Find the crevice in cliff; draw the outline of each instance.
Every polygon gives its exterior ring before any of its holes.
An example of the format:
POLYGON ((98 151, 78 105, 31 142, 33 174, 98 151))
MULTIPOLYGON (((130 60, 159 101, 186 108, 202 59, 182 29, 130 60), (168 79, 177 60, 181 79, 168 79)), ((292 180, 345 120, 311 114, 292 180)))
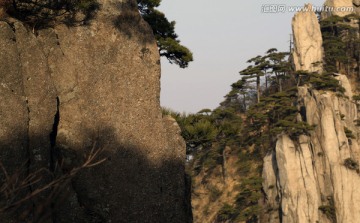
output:
POLYGON ((12 29, 15 34, 16 30, 14 23, 10 22, 5 20, 4 22, 6 22, 12 29))
POLYGON ((66 55, 65 54, 62 48, 60 43, 60 39, 57 33, 56 34, 56 30, 54 30, 57 43, 56 41, 56 45, 58 45, 60 50, 62 54, 62 55, 66 55))
MULTIPOLYGON (((345 160, 345 159, 346 158, 342 157, 342 153, 340 151, 341 150, 343 145, 341 143, 339 139, 339 136, 340 132, 338 131, 342 131, 337 128, 336 121, 337 117, 336 114, 333 114, 333 121, 336 137, 338 145, 339 150, 339 156, 341 160, 345 160)), ((344 198, 345 198, 344 190, 344 186, 342 183, 341 188, 342 186, 341 193, 341 198, 338 199, 341 199, 341 203, 344 204, 345 202, 344 198)), ((345 182, 343 174, 340 174, 340 178, 341 182, 345 182)), ((345 215, 344 210, 345 212, 344 208, 342 211, 342 215, 340 216, 344 216, 345 215)), ((335 191, 333 195, 334 197, 335 195, 335 191)), ((335 200, 333 200, 333 203, 335 203, 335 200)), ((333 185, 335 185, 334 182, 333 183, 332 181, 333 185)), ((345 171, 348 172, 348 170, 345 171)), ((343 161, 339 161, 341 162, 343 161)), ((349 144, 349 141, 348 142, 349 144)), ((336 209, 335 210, 336 212, 336 209)))
MULTIPOLYGON (((30 148, 30 111, 31 113, 30 108, 29 102, 27 96, 25 100, 25 101, 27 112, 27 125, 26 134, 27 138, 26 147, 27 154, 26 155, 27 159, 26 172, 26 176, 29 176, 31 173, 31 164, 32 166, 31 159, 31 154, 32 152, 30 148)), ((30 194, 32 194, 34 190, 30 181, 28 181, 28 189, 30 194)), ((35 210, 35 203, 31 200, 30 200, 32 208, 31 212, 33 213, 33 210, 35 210)))
MULTIPOLYGON (((320 179, 319 179, 321 176, 323 181, 324 179, 324 175, 318 175, 319 171, 318 168, 318 164, 316 164, 316 159, 318 159, 318 162, 321 162, 321 166, 325 166, 325 162, 324 158, 319 158, 320 157, 315 158, 316 155, 319 156, 318 154, 320 153, 316 153, 316 148, 311 139, 308 144, 310 151, 311 149, 313 163, 312 168, 314 169, 312 169, 314 176, 315 182, 320 194, 323 192, 320 183, 320 179)), ((313 134, 313 137, 316 137, 318 141, 319 140, 317 134, 313 134)), ((320 146, 322 157, 323 157, 324 152, 320 146)))
POLYGON ((188 216, 188 222, 193 222, 193 216, 191 203, 192 187, 192 183, 191 176, 187 174, 185 174, 185 181, 184 179, 185 185, 185 193, 184 204, 184 208, 186 212, 186 216, 188 216))
POLYGON ((305 161, 306 159, 304 156, 302 149, 300 147, 299 158, 300 168, 303 184, 304 187, 306 192, 306 200, 307 204, 306 213, 306 218, 307 216, 309 223, 312 219, 311 218, 312 214, 311 213, 312 210, 310 206, 310 202, 312 198, 310 194, 309 195, 309 191, 311 191, 311 188, 308 188, 308 186, 305 179, 306 178, 311 175, 308 169, 305 161), (305 174, 304 172, 305 170, 305 174))
POLYGON ((58 129, 58 127, 60 119, 60 110, 59 112, 60 100, 58 96, 56 99, 57 103, 57 107, 55 115, 53 124, 52 131, 50 134, 50 146, 51 144, 50 153, 50 169, 53 173, 54 172, 56 164, 56 159, 57 155, 56 148, 56 141, 58 129))
MULTIPOLYGON (((25 176, 27 176, 31 175, 32 159, 31 160, 32 154, 31 148, 30 146, 31 142, 30 137, 31 112, 30 108, 30 104, 28 96, 26 93, 26 86, 24 78, 24 74, 22 73, 21 68, 23 66, 21 58, 21 51, 19 46, 16 40, 17 38, 17 30, 14 22, 6 21, 5 21, 11 28, 13 32, 13 35, 16 48, 16 55, 19 62, 19 66, 20 68, 19 73, 22 77, 21 87, 23 96, 25 98, 24 103, 27 112, 26 129, 26 162, 25 168, 27 168, 23 171, 25 172, 25 176)), ((31 206, 31 208, 29 208, 29 214, 34 216, 35 204, 31 198, 29 201, 29 206, 31 206)), ((29 179, 26 183, 28 184, 27 189, 29 194, 31 194, 35 191, 35 187, 34 189, 32 184, 29 179)))
MULTIPOLYGON (((54 116, 54 120, 52 128, 52 130, 49 136, 50 140, 50 165, 49 167, 51 172, 54 173, 55 173, 56 170, 57 158, 56 139, 57 137, 58 127, 60 119, 60 110, 59 112, 60 101, 59 97, 56 97, 56 112, 54 116)), ((53 213, 51 214, 52 222, 54 223, 58 222, 56 218, 56 214, 54 214, 55 212, 56 206, 55 202, 51 202, 51 209, 53 213)))

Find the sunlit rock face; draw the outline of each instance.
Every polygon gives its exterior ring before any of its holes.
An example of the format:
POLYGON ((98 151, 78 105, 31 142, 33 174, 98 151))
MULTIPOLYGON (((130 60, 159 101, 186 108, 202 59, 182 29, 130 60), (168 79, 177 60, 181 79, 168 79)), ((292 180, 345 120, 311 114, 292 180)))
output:
POLYGON ((343 17, 347 15, 353 14, 355 12, 353 2, 355 3, 359 1, 355 0, 326 0, 324 4, 324 6, 326 6, 332 8, 332 10, 327 10, 327 11, 322 13, 322 16, 327 17, 332 16, 330 15, 335 15, 343 17))
POLYGON ((296 70, 306 70, 312 72, 316 71, 321 72, 322 70, 322 61, 323 57, 322 46, 322 37, 319 23, 316 14, 312 10, 312 4, 304 6, 310 10, 306 11, 299 12, 295 15, 292 21, 292 26, 294 42, 293 61, 296 70))
MULTIPOLYGON (((298 138, 290 138, 286 133, 278 136, 275 148, 264 157, 263 179, 264 199, 266 213, 262 217, 263 222, 304 223, 324 222, 351 223, 359 222, 360 216, 360 206, 355 204, 360 203, 360 190, 358 186, 360 182, 359 169, 360 154, 359 141, 359 127, 355 124, 358 119, 358 111, 356 103, 352 99, 354 91, 347 75, 336 74, 336 78, 345 90, 344 96, 339 96, 336 92, 322 91, 315 90, 308 86, 298 87, 298 94, 297 105, 300 113, 298 120, 306 122, 314 127, 309 136, 302 135, 298 138)), ((322 60, 321 35, 319 26, 315 14, 311 12, 300 12, 293 18, 294 44, 294 63, 296 70, 316 71, 321 73, 322 67, 314 67, 314 63, 322 60)), ((348 1, 326 1, 338 5, 353 3, 348 1)))
POLYGON ((275 150, 264 158, 264 167, 263 176, 265 180, 264 185, 264 191, 269 199, 268 204, 275 210, 279 208, 282 214, 278 216, 278 212, 273 212, 272 222, 289 222, 330 222, 329 217, 320 209, 326 207, 334 207, 334 214, 338 222, 358 222, 360 207, 354 204, 360 201, 360 191, 357 185, 360 183, 360 178, 357 170, 349 168, 345 164, 348 159, 359 162, 360 151, 357 138, 358 129, 353 122, 358 119, 356 107, 352 101, 346 98, 338 98, 334 93, 311 90, 306 87, 299 87, 299 105, 304 113, 303 119, 312 125, 316 126, 310 137, 302 136, 297 140, 291 139, 286 135, 279 135, 275 150), (355 138, 349 138, 349 133, 344 132, 351 130, 355 138))

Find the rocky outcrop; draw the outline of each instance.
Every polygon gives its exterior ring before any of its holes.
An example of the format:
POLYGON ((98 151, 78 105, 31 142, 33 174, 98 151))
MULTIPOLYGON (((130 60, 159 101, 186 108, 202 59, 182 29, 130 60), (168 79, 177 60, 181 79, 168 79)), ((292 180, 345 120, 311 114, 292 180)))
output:
POLYGON ((323 12, 322 16, 327 17, 332 15, 336 15, 342 17, 354 13, 354 10, 352 10, 354 6, 353 2, 355 3, 358 1, 356 0, 326 0, 324 4, 324 5, 332 9, 325 12, 323 12))
POLYGON ((360 1, 358 0, 326 0, 324 4, 325 10, 321 14, 322 19, 324 19, 334 15, 342 17, 353 14, 360 15, 360 1))
MULTIPOLYGON (((262 217, 267 222, 282 222, 286 223, 321 222, 356 223, 360 217, 360 207, 356 204, 360 202, 360 191, 357 186, 360 182, 359 170, 360 152, 358 134, 359 130, 355 123, 358 119, 357 105, 352 99, 353 93, 350 82, 345 75, 337 74, 336 78, 345 90, 343 97, 334 92, 314 90, 306 85, 298 88, 298 99, 297 103, 299 114, 298 121, 306 122, 315 128, 306 135, 302 135, 298 138, 291 138, 285 134, 278 135, 275 149, 268 153, 264 159, 263 177, 264 181, 263 185, 266 210, 270 210, 262 217)), ((296 15, 293 21, 293 27, 295 39, 295 50, 298 54, 298 58, 307 58, 300 67, 295 61, 296 70, 320 71, 311 66, 314 62, 312 54, 308 54, 309 50, 299 51, 304 42, 308 42, 306 49, 316 50, 320 56, 321 46, 316 45, 321 42, 321 35, 317 21, 309 19, 307 21, 303 12, 296 15), (316 27, 318 38, 313 38, 314 35, 300 35, 301 32, 307 33, 308 27, 316 27)), ((331 1, 341 5, 343 3, 331 1)))
MULTIPOLYGON (((43 179, 41 185, 45 185, 55 176, 65 174, 85 162, 84 157, 94 148, 103 150, 98 159, 106 158, 104 163, 83 171, 72 180, 70 185, 64 187, 67 195, 53 214, 52 219, 57 222, 189 222, 188 203, 185 199, 185 175, 184 170, 185 146, 174 123, 162 117, 159 100, 160 90, 160 78, 159 53, 151 30, 141 18, 133 1, 101 1, 101 8, 94 19, 85 24, 71 27, 61 24, 46 29, 34 30, 14 19, 0 22, 0 143, 0 160, 11 173, 28 161, 27 171, 32 172, 44 167, 54 174, 43 179)), ((44 194, 33 201, 35 209, 48 196, 44 194)))
MULTIPOLYGON (((302 135, 297 140, 283 134, 278 136, 275 149, 264 158, 263 176, 264 180, 263 186, 266 199, 265 203, 269 212, 262 218, 269 222, 357 222, 359 218, 359 209, 355 204, 360 201, 360 191, 356 187, 360 182, 358 162, 360 153, 357 137, 358 128, 354 123, 358 118, 356 105, 352 100, 353 93, 348 78, 344 75, 336 75, 339 82, 345 89, 344 96, 340 97, 332 92, 320 92, 306 86, 298 88, 298 108, 300 112, 299 121, 304 121, 316 128, 308 136, 302 135)), ((314 67, 314 63, 322 61, 322 41, 320 28, 314 13, 300 12, 293 18, 294 45, 294 62, 296 70, 323 71, 314 67)), ((335 7, 352 6, 352 1, 327 1, 325 5, 335 7)))
POLYGON ((322 61, 323 57, 322 48, 322 37, 319 23, 316 14, 312 10, 312 6, 313 5, 309 4, 304 6, 309 9, 299 12, 295 15, 292 22, 292 26, 294 43, 294 49, 292 55, 293 62, 296 70, 306 70, 312 72, 322 72, 322 61))
MULTIPOLYGON (((346 98, 338 98, 334 93, 311 90, 306 87, 299 87, 299 106, 303 112, 303 120, 316 127, 310 136, 302 136, 297 140, 290 139, 287 135, 280 135, 276 145, 276 149, 265 157, 263 175, 265 180, 264 190, 268 200, 268 205, 275 210, 279 207, 281 215, 271 222, 291 222, 333 222, 344 223, 358 222, 360 207, 356 205, 360 200, 360 191, 357 186, 360 182, 358 165, 360 151, 356 134, 358 130, 353 121, 358 119, 356 106, 352 101, 346 98)), ((278 211, 271 214, 277 216, 278 211)))

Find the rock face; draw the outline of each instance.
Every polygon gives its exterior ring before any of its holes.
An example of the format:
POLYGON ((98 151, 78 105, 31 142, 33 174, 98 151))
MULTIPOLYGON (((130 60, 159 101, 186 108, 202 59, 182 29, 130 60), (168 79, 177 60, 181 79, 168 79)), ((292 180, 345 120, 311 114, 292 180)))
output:
POLYGON ((326 17, 333 15, 341 16, 342 17, 354 13, 353 5, 353 1, 355 3, 359 2, 356 0, 326 0, 324 4, 324 6, 327 6, 333 8, 333 10, 330 10, 322 14, 326 17))
POLYGON ((354 13, 358 15, 360 15, 360 1, 358 0, 353 0, 354 13))
MULTIPOLYGON (((333 92, 318 91, 305 86, 298 88, 298 100, 297 105, 300 112, 299 119, 315 127, 314 131, 311 131, 309 136, 302 135, 297 139, 292 139, 284 134, 278 136, 275 149, 268 153, 264 160, 263 177, 264 181, 263 186, 265 197, 265 207, 268 211, 262 218, 264 222, 281 222, 286 223, 321 222, 354 223, 360 220, 360 207, 356 204, 360 203, 360 190, 358 186, 360 182, 359 169, 360 154, 358 128, 355 123, 358 118, 358 111, 356 103, 352 99, 353 91, 346 75, 337 75, 339 82, 345 89, 345 95, 340 97, 333 92)), ((295 63, 296 70, 317 71, 312 65, 315 61, 313 55, 320 55, 321 49, 321 34, 319 29, 309 32, 307 27, 319 27, 314 19, 306 19, 305 13, 298 13, 293 20, 293 27, 295 39, 295 55, 297 52, 299 58, 306 58, 301 65, 295 63), (301 32, 308 33, 316 33, 317 38, 313 38, 314 35, 300 35, 301 32), (318 53, 307 54, 313 50, 318 53), (299 47, 304 45, 305 41, 307 47, 299 47)))
POLYGON ((352 14, 360 15, 360 1, 358 0, 327 0, 326 2, 325 0, 324 6, 326 6, 335 9, 322 12, 321 15, 321 16, 323 19, 329 17, 333 15, 342 16, 340 17, 346 16, 352 14))
POLYGON ((360 180, 358 167, 349 165, 350 161, 358 164, 360 151, 356 133, 351 137, 349 131, 354 133, 358 132, 358 128, 354 125, 354 120, 357 120, 357 109, 353 102, 345 98, 339 98, 333 93, 310 90, 306 87, 299 87, 299 105, 302 109, 304 121, 316 126, 315 130, 310 137, 302 136, 297 140, 292 140, 286 135, 280 135, 276 145, 276 149, 265 157, 263 176, 265 180, 264 190, 268 200, 267 204, 274 210, 278 208, 282 211, 280 217, 277 212, 273 212, 267 217, 273 222, 336 222, 340 223, 351 222, 358 222, 360 208, 357 204, 360 200, 360 191, 358 187, 360 180), (324 208, 328 208, 331 215, 325 213, 324 208))
POLYGON ((335 15, 342 17, 352 14, 360 15, 360 1, 358 0, 327 0, 324 5, 329 7, 334 10, 328 10, 324 12, 321 14, 322 18, 326 18, 330 16, 335 15))
MULTIPOLYGON (((11 19, 0 23, 0 155, 0 159, 11 174, 28 161, 28 172, 45 168, 60 176, 83 164, 85 156, 94 148, 104 150, 97 159, 106 158, 105 162, 92 168, 80 172, 66 188, 68 197, 52 215, 52 219, 57 222, 189 222, 191 214, 185 194, 185 175, 184 171, 185 145, 179 134, 179 129, 173 121, 162 118, 159 100, 160 92, 160 61, 156 43, 151 30, 139 15, 134 1, 103 1, 96 17, 87 24, 73 27, 58 25, 52 28, 33 31, 17 20, 11 19)), ((40 198, 33 201, 35 209, 41 202, 40 198)), ((43 186, 51 179, 46 177, 42 181, 43 186)), ((14 219, 8 218, 3 222, 10 222, 14 219)))
POLYGON ((292 22, 292 26, 294 42, 294 50, 292 54, 293 58, 293 62, 296 70, 306 70, 312 72, 316 71, 321 72, 322 70, 322 61, 323 57, 322 48, 322 37, 319 23, 316 14, 312 10, 312 6, 313 5, 309 4, 304 6, 310 10, 308 11, 302 11, 297 13, 294 17, 292 22))

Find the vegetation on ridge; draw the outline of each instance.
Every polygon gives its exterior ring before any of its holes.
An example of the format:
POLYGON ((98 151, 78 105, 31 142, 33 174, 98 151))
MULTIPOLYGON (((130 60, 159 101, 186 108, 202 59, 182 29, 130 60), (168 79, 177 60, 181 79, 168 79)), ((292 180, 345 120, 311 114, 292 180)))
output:
POLYGON ((351 14, 345 17, 332 16, 320 21, 322 35, 323 39, 324 54, 324 67, 327 72, 331 72, 342 73, 349 75, 356 74, 357 78, 360 78, 360 71, 359 67, 360 63, 360 40, 358 34, 358 28, 353 21, 359 21, 359 16, 351 14))
POLYGON ((331 222, 336 223, 337 221, 336 214, 336 210, 334 202, 334 198, 333 197, 329 197, 327 198, 328 202, 328 205, 323 205, 319 207, 319 209, 331 222))
MULTIPOLYGON (((263 158, 267 153, 275 148, 276 141, 279 134, 286 134, 295 140, 301 135, 309 135, 315 126, 310 126, 306 121, 306 116, 298 100, 298 86, 304 86, 321 91, 332 91, 343 97, 345 90, 334 77, 333 73, 329 72, 320 73, 303 71, 294 71, 291 65, 288 52, 279 52, 274 48, 267 51, 263 56, 259 55, 247 61, 252 64, 240 72, 241 78, 231 85, 231 90, 225 97, 224 101, 214 110, 204 109, 196 114, 181 114, 171 111, 166 112, 173 116, 178 122, 187 145, 187 153, 195 158, 188 162, 188 171, 193 178, 195 188, 194 199, 209 199, 209 203, 218 206, 218 212, 215 216, 209 209, 209 204, 203 207, 202 215, 209 216, 209 221, 220 222, 258 222, 259 215, 264 211, 259 204, 259 200, 262 196, 262 180, 261 175, 263 158), (218 190, 219 182, 213 177, 222 178, 225 186, 227 177, 237 178, 237 184, 227 193, 218 190), (231 157, 237 157, 235 176, 228 168, 226 163, 231 161, 231 157), (207 191, 208 198, 204 195, 198 198, 197 191, 207 191)), ((323 207, 324 212, 328 212, 327 208, 323 207)))
MULTIPOLYGON (((101 6, 97 0, 61 0, 57 1, 41 0, 0 0, 0 8, 9 15, 27 23, 34 29, 50 26, 60 22, 70 25, 80 24, 84 24, 93 18, 96 12, 101 6)), ((181 44, 175 31, 175 21, 168 21, 165 14, 156 9, 160 4, 162 0, 138 0, 137 7, 142 17, 151 27, 155 36, 159 50, 161 56, 167 58, 170 63, 178 65, 180 68, 184 68, 188 67, 189 63, 193 61, 193 54, 189 49, 181 44)), ((4 15, 0 15, 1 20, 4 15)), ((134 19, 131 15, 130 20, 134 19)))
MULTIPOLYGON (((269 118, 274 118, 282 116, 276 111, 289 112, 289 109, 281 109, 282 106, 287 107, 292 107, 291 96, 288 102, 286 93, 283 98, 277 91, 282 88, 285 84, 281 82, 281 87, 279 87, 279 78, 286 79, 280 75, 285 75, 277 68, 281 65, 285 64, 286 57, 286 53, 277 53, 276 49, 269 50, 266 56, 257 58, 263 60, 262 63, 266 63, 266 68, 261 75, 266 77, 267 85, 265 91, 263 87, 256 89, 253 79, 257 79, 257 74, 242 78, 238 81, 232 84, 232 90, 226 95, 224 100, 219 107, 213 110, 204 109, 196 114, 181 114, 174 112, 164 111, 165 113, 170 114, 177 120, 182 131, 182 135, 187 143, 187 153, 195 156, 194 160, 190 161, 188 166, 188 170, 194 179, 200 177, 202 179, 201 184, 206 185, 206 188, 216 188, 207 181, 207 177, 214 173, 220 173, 224 179, 227 175, 225 164, 227 157, 226 153, 229 152, 238 157, 238 164, 239 168, 236 172, 243 177, 241 184, 236 186, 236 190, 232 191, 235 203, 224 205, 216 216, 217 222, 222 222, 228 220, 243 220, 249 222, 256 222, 260 210, 257 202, 261 195, 261 187, 262 181, 260 175, 262 155, 265 147, 260 146, 264 138, 262 134, 266 131, 263 127, 265 122, 269 122, 269 118), (249 145, 254 144, 253 139, 260 140, 253 149, 249 149, 249 145), (258 90, 261 90, 262 96, 259 104, 257 97, 258 90), (279 59, 277 63, 272 62, 277 55, 279 59), (274 77, 275 74, 269 72, 277 72, 278 77, 274 77), (200 173, 205 173, 205 176, 202 178, 200 173), (262 121, 260 124, 259 117, 262 121), (255 122, 259 122, 258 126, 255 122), (223 170, 219 172, 219 168, 223 170)), ((213 193, 214 190, 207 189, 209 192, 209 202, 221 202, 220 197, 229 196, 223 193, 213 193)), ((295 108, 290 111, 296 111, 295 108)), ((198 185, 197 181, 194 185, 198 185)))
POLYGON ((0 4, 9 15, 18 19, 28 24, 33 28, 46 27, 52 25, 60 21, 69 25, 73 25, 81 22, 85 22, 89 20, 94 16, 96 11, 100 6, 97 0, 62 0, 56 1, 42 0, 38 1, 34 0, 0 0, 0 4), (82 16, 78 16, 80 12, 82 16))

